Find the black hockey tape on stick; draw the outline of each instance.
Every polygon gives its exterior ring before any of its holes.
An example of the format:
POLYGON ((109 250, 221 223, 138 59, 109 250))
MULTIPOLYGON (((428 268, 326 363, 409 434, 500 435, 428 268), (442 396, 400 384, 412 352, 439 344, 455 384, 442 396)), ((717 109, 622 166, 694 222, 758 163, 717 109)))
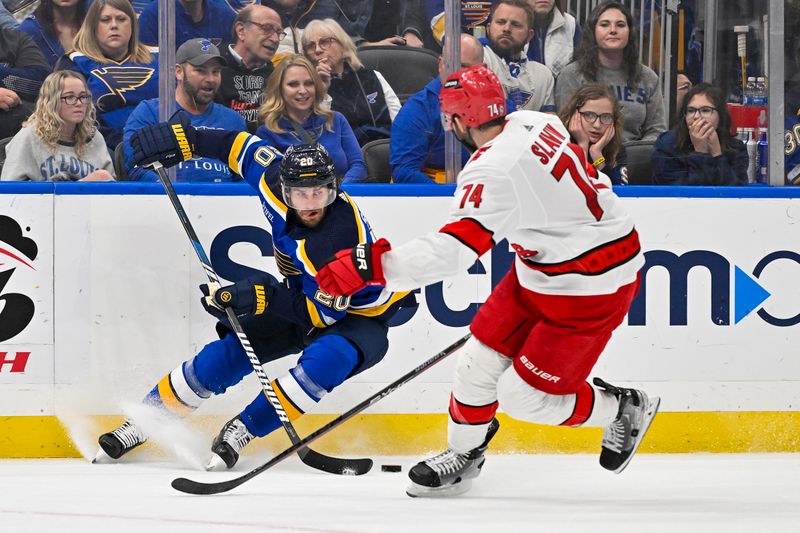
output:
MULTIPOLYGON (((225 311, 230 324, 242 346, 262 387, 264 393, 277 413, 284 428, 293 444, 300 442, 300 438, 288 417, 284 408, 250 343, 235 313, 231 308, 227 307, 225 311)), ((211 282, 219 284, 219 279, 169 179, 163 166, 158 162, 154 162, 151 166, 156 171, 161 182, 206 273, 207 278, 211 282)), ((309 448, 298 449, 298 455, 305 464, 322 471, 342 475, 361 475, 370 471, 374 462, 370 459, 349 459, 332 457, 321 454, 309 448)))
POLYGON ((191 494, 202 495, 216 494, 230 491, 256 476, 278 464, 296 452, 305 448, 314 441, 323 436, 354 416, 376 403, 450 355, 463 346, 472 335, 468 334, 460 339, 387 386, 300 441, 294 444, 264 464, 239 477, 225 481, 213 483, 204 483, 184 478, 177 478, 172 481, 172 487, 179 491, 191 494))

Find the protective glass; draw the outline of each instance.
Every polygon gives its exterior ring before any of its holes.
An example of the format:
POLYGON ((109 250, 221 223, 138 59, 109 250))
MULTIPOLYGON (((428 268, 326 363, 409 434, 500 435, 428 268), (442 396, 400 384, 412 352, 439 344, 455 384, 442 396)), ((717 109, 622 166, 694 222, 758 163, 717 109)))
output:
POLYGON ((440 112, 440 119, 444 130, 447 131, 451 131, 452 129, 452 115, 447 114, 443 112, 440 112))
POLYGON ((287 206, 298 211, 308 211, 321 209, 329 205, 335 200, 336 194, 336 189, 334 184, 302 187, 289 186, 284 183, 282 189, 284 200, 287 206))

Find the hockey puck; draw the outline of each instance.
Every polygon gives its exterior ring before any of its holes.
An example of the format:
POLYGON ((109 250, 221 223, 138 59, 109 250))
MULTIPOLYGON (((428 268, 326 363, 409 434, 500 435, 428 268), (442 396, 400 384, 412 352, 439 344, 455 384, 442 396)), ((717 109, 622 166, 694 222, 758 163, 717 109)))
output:
POLYGON ((401 472, 402 468, 400 465, 397 465, 385 464, 381 466, 381 471, 384 472, 401 472))

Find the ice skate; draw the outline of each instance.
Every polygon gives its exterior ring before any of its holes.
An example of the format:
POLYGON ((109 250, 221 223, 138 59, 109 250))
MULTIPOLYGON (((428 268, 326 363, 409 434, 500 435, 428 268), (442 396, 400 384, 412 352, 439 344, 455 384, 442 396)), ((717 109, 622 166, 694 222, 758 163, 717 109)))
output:
POLYGON ((615 394, 620 398, 619 410, 616 419, 604 429, 600 459, 601 466, 615 473, 619 473, 623 471, 633 457, 657 412, 660 404, 660 397, 649 398, 642 390, 615 387, 598 378, 593 379, 595 385, 615 394))
POLYGON ((211 447, 212 457, 206 467, 206 470, 219 470, 224 466, 230 469, 235 465, 239 458, 239 452, 255 437, 249 431, 239 416, 237 416, 225 424, 218 435, 213 442, 211 447))
POLYGON ((139 428, 128 419, 121 426, 114 430, 104 434, 99 437, 98 441, 100 448, 92 463, 103 462, 107 459, 118 459, 127 453, 145 442, 147 438, 139 428))
POLYGON ((427 459, 414 466, 409 473, 410 483, 406 490, 407 494, 412 497, 442 497, 459 495, 465 493, 471 488, 472 480, 478 476, 485 461, 485 452, 489 443, 499 428, 499 422, 495 417, 489 425, 486 438, 482 445, 466 453, 459 453, 449 449, 442 453, 427 459))

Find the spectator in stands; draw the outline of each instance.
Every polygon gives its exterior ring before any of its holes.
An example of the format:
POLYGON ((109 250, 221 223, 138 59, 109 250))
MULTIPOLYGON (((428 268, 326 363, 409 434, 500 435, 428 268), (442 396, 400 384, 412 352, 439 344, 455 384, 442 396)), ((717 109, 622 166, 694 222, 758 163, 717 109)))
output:
POLYGON ((20 129, 23 123, 33 112, 36 100, 43 81, 49 73, 50 68, 35 43, 28 34, 14 28, 0 28, 0 138, 6 138, 15 135, 20 129))
POLYGON ((33 113, 23 127, 6 146, 6 158, 0 179, 4 181, 108 181, 114 179, 113 165, 101 133, 96 130, 94 108, 86 82, 81 74, 71 71, 60 71, 51 74, 45 79, 33 113))
POLYGON ((419 13, 418 5, 416 10, 407 6, 412 0, 323 0, 300 0, 296 11, 299 15, 295 25, 300 28, 305 28, 310 21, 317 19, 334 19, 358 46, 383 45, 401 45, 422 46, 422 29, 418 26, 424 22, 419 18, 413 18, 414 13, 419 13), (370 42, 366 37, 368 27, 373 19, 373 13, 378 14, 370 29, 370 35, 378 35, 379 32, 392 30, 378 41, 370 42), (394 34, 396 27, 398 34, 394 34))
POLYGON ((587 162, 595 169, 609 176, 614 185, 627 184, 627 172, 624 161, 624 149, 621 145, 623 121, 622 111, 609 87, 598 83, 590 83, 579 88, 559 112, 559 117, 571 135, 571 141, 581 147, 586 156, 587 162))
POLYGON ((419 48, 423 47, 426 31, 426 24, 421 0, 374 0, 372 14, 363 36, 365 40, 359 46, 386 45, 397 45, 396 37, 402 37, 402 45, 419 48))
POLYGON ((723 91, 718 87, 705 83, 700 83, 689 90, 681 107, 676 127, 660 136, 655 144, 652 158, 654 183, 665 185, 707 185, 714 186, 747 184, 748 155, 744 143, 730 135, 731 121, 723 91))
MULTIPOLYGON (((230 42, 231 32, 236 14, 223 0, 175 0, 175 19, 176 23, 175 40, 176 47, 193 38, 208 38, 216 45, 226 44, 230 42)), ((140 41, 145 44, 158 46, 158 2, 153 2, 143 9, 139 18, 140 32, 140 41)))
MULTIPOLYGON (((445 134, 441 122, 439 100, 439 95, 445 76, 445 62, 440 58, 439 67, 440 76, 431 81, 424 89, 411 97, 403 106, 392 124, 390 147, 390 160, 393 170, 393 182, 398 183, 444 183, 445 177, 444 144, 445 134)), ((475 37, 467 34, 461 34, 461 68, 482 64, 484 59, 483 46, 475 37)), ((468 152, 462 148, 462 163, 466 162, 469 156, 468 152)))
MULTIPOLYGON (((242 116, 230 109, 213 101, 221 82, 221 72, 225 62, 216 46, 207 39, 192 39, 181 45, 176 52, 175 74, 177 81, 175 93, 176 109, 189 113, 192 125, 196 128, 225 130, 230 131, 245 131, 246 124, 242 116)), ((159 100, 156 98, 140 103, 129 117, 124 129, 124 145, 126 170, 130 180, 143 181, 158 181, 157 173, 133 166, 133 151, 129 140, 138 129, 159 122, 159 100)), ((241 179, 231 172, 227 162, 205 158, 198 158, 180 163, 177 167, 176 180, 181 181, 204 182, 228 182, 241 179)))
POLYGON ((563 107, 575 91, 582 85, 589 82, 601 82, 610 86, 621 106, 624 118, 623 142, 639 140, 654 140, 666 130, 665 106, 659 86, 658 76, 649 68, 638 61, 638 39, 630 11, 622 3, 613 1, 600 4, 591 12, 585 24, 581 45, 575 52, 575 60, 562 69, 556 81, 555 98, 557 108, 563 107))
POLYGON ((358 182, 366 179, 367 173, 361 150, 351 128, 342 114, 325 109, 321 105, 326 93, 324 84, 310 61, 301 55, 289 55, 279 63, 267 83, 264 102, 259 110, 259 117, 263 123, 255 134, 283 152, 289 145, 318 143, 324 146, 334 160, 337 175, 346 183, 358 182))
POLYGON ((222 70, 222 80, 216 96, 216 101, 240 114, 246 122, 248 131, 253 134, 259 126, 258 109, 267 80, 274 69, 271 61, 285 32, 282 29, 280 16, 273 9, 260 5, 251 5, 244 8, 237 14, 233 27, 234 43, 223 47, 222 56, 226 63, 222 70))
MULTIPOLYGON (((483 1, 461 0, 461 28, 463 33, 472 34, 479 38, 484 38, 485 28, 488 23, 490 10, 495 1, 493 0, 483 1)), ((424 0, 424 8, 433 36, 438 44, 441 45, 445 30, 444 9, 444 0, 424 0)))
POLYGON ((85 18, 88 0, 42 0, 36 10, 21 23, 20 29, 30 35, 36 43, 50 65, 51 69, 55 68, 56 63, 66 51, 71 49, 73 41, 85 18))
POLYGON ((544 64, 552 70, 554 76, 558 75, 563 67, 571 61, 574 51, 581 41, 581 29, 574 16, 566 12, 563 8, 563 0, 527 0, 534 11, 534 35, 528 46, 527 57, 531 60, 544 64))
POLYGON ((94 0, 74 41, 74 50, 63 57, 57 64, 57 69, 71 69, 81 72, 87 79, 97 113, 99 128, 111 152, 122 140, 123 129, 128 117, 139 102, 158 96, 158 58, 157 49, 148 47, 139 42, 137 19, 129 0, 94 0))
POLYGON ((531 110, 551 113, 555 111, 553 91, 554 87, 554 79, 550 69, 543 64, 528 60, 522 51, 533 36, 533 27, 534 14, 527 0, 498 0, 490 11, 490 20, 486 30, 488 39, 484 40, 484 62, 498 76, 508 98, 513 101, 517 109, 531 110))
POLYGON ((361 146, 372 140, 389 137, 391 124, 401 107, 400 101, 390 86, 379 72, 363 67, 357 55, 356 47, 338 23, 334 19, 312 20, 305 28, 302 39, 303 50, 307 58, 313 62, 331 98, 331 109, 342 114, 351 126, 358 141, 361 146))

